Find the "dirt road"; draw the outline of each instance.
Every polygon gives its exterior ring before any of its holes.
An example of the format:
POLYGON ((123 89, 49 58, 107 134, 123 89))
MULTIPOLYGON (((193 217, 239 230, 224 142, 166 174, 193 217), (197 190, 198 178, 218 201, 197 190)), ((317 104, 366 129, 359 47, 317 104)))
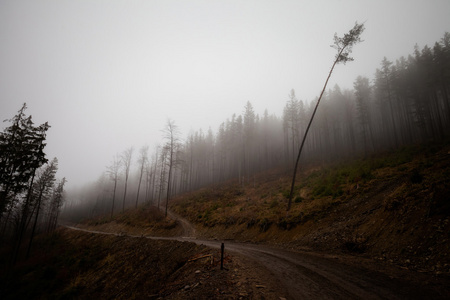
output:
MULTIPOLYGON (((400 272, 396 276, 388 275, 376 270, 368 261, 365 266, 355 264, 343 257, 323 255, 305 252, 293 252, 271 248, 267 246, 226 242, 225 247, 230 251, 241 254, 253 260, 267 268, 283 285, 291 299, 448 299, 449 295, 444 286, 438 287, 424 281, 420 278, 411 278, 410 271, 400 272)), ((220 242, 188 240, 212 247, 219 247, 220 242)))
MULTIPOLYGON (((226 250, 238 253, 263 266, 273 274, 281 283, 291 299, 450 299, 450 283, 448 278, 441 280, 406 270, 400 270, 393 268, 380 270, 381 266, 371 261, 359 258, 340 255, 327 255, 308 252, 295 252, 272 248, 266 245, 258 245, 225 241, 226 250)), ((194 239, 196 232, 194 226, 185 219, 171 212, 171 216, 182 224, 185 238, 181 239, 219 249, 222 242, 216 241, 194 239)))
MULTIPOLYGON (((393 272, 387 272, 376 264, 367 260, 342 256, 321 254, 306 252, 295 252, 273 248, 268 246, 225 241, 225 250, 238 255, 251 264, 262 266, 271 276, 267 285, 278 286, 279 291, 289 299, 448 299, 450 294, 445 281, 433 279, 425 274, 419 274, 406 270, 397 270, 393 272)), ((188 241, 208 246, 212 248, 220 248, 222 241, 197 239, 193 237, 164 238, 145 236, 146 238, 188 241)), ((110 233, 67 226, 67 228, 101 234, 125 235, 122 233, 110 233)), ((186 233, 191 234, 195 232, 191 229, 187 229, 186 233)), ((132 237, 143 237, 139 235, 128 235, 132 237)), ((258 273, 258 268, 254 268, 253 272, 258 273)), ((185 223, 186 228, 191 224, 185 223)))

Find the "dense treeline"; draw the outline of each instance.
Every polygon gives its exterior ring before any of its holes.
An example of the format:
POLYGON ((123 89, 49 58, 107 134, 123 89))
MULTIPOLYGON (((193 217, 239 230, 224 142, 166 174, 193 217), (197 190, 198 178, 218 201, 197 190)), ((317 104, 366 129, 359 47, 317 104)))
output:
MULTIPOLYGON (((318 163, 354 157, 364 157, 373 153, 412 144, 446 139, 450 131, 450 33, 445 33, 444 37, 431 48, 426 46, 421 50, 416 46, 413 54, 398 59, 393 62, 384 57, 372 80, 360 76, 355 79, 353 90, 341 90, 338 86, 326 91, 306 141, 302 161, 318 163)), ((287 96, 282 116, 271 115, 266 110, 262 116, 256 114, 251 103, 247 102, 241 114, 235 114, 221 124, 215 135, 210 128, 206 134, 201 130, 191 134, 182 143, 178 137, 173 142, 157 148, 149 158, 147 150, 141 152, 138 167, 132 181, 144 192, 131 194, 139 202, 149 202, 158 206, 165 201, 164 196, 194 190, 200 187, 236 178, 243 184, 251 184, 253 173, 276 167, 292 168, 306 126, 314 108, 314 101, 309 103, 297 98, 294 89, 287 96)), ((122 177, 117 156, 105 175, 95 184, 79 195, 78 199, 95 200, 95 209, 90 208, 88 213, 101 214, 114 211, 110 203, 115 196, 118 181, 122 177)))
POLYGON ((34 235, 38 232, 51 232, 56 228, 57 222, 64 199, 64 190, 65 178, 56 183, 56 174, 58 167, 58 161, 55 157, 51 162, 45 156, 44 150, 47 130, 51 127, 46 123, 35 127, 31 117, 25 114, 26 104, 24 104, 16 116, 9 120, 12 124, 0 133, 0 240, 7 241, 13 250, 11 258, 14 263, 17 259, 24 238, 28 238, 27 257, 29 254, 34 235))

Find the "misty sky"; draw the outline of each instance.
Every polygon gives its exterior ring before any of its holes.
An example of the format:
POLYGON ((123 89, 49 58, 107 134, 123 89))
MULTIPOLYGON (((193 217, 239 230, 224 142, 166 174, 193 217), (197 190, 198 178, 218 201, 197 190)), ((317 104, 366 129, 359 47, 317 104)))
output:
MULTIPOLYGON (((364 42, 355 47, 353 53, 355 61, 337 67, 328 88, 337 84, 343 89, 353 87, 353 82, 359 74, 371 78, 385 55, 391 61, 413 53, 415 43, 421 48, 439 41, 450 28, 450 0, 363 1, 359 0, 298 1, 93 1, 6 1, 0 0, 0 120, 11 119, 25 101, 28 106, 27 114, 31 114, 36 124, 48 121, 52 127, 48 133, 46 153, 50 159, 56 156, 59 160, 58 178, 67 177, 69 187, 96 180, 110 163, 113 156, 131 146, 137 150, 146 143, 152 150, 161 140, 161 131, 169 117, 179 126, 184 138, 191 131, 212 129, 215 134, 219 124, 235 113, 241 114, 247 101, 252 103, 256 112, 261 115, 266 108, 270 114, 280 115, 293 87, 299 99, 311 101, 319 94, 334 58, 333 35, 346 33, 357 22, 365 22, 364 42)), ((1 130, 10 124, 2 122, 1 130)))

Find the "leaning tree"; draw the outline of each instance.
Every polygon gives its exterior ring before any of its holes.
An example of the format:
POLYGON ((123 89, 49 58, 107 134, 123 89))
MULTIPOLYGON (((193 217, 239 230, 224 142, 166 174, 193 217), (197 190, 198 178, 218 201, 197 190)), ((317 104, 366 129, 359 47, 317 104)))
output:
POLYGON ((335 67, 338 63, 345 63, 349 61, 353 61, 353 59, 350 55, 352 51, 353 46, 361 41, 361 35, 364 30, 364 24, 355 23, 354 27, 346 34, 342 37, 338 37, 336 33, 334 36, 334 45, 331 46, 337 50, 335 58, 326 80, 324 86, 318 99, 309 122, 303 137, 299 150, 295 164, 290 192, 288 201, 287 210, 288 212, 290 210, 292 201, 298 165, 304 144, 309 130, 312 122, 316 113, 318 107, 324 93, 329 80, 333 71, 335 67))

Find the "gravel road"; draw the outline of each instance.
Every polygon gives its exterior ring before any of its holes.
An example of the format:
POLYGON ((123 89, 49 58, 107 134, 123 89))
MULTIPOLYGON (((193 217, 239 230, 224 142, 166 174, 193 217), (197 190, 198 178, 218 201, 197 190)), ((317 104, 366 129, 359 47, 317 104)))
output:
MULTIPOLYGON (((268 286, 274 286, 289 299, 450 299, 450 285, 447 279, 443 278, 437 279, 427 274, 421 274, 407 270, 397 270, 392 274, 375 262, 359 258, 340 255, 329 255, 310 252, 297 252, 274 248, 269 246, 216 240, 204 240, 195 238, 195 229, 187 221, 172 214, 183 226, 185 237, 177 237, 173 238, 144 236, 147 238, 186 241, 202 244, 214 248, 220 248, 223 241, 225 245, 225 250, 240 256, 245 260, 266 270, 264 275, 270 274, 271 279, 266 278, 268 286)), ((71 229, 101 234, 125 235, 122 233, 110 233, 84 229, 70 226, 64 226, 71 229)), ((256 276, 261 272, 261 268, 253 268, 256 276)), ((139 236, 127 235, 133 237, 143 237, 139 236)))
MULTIPOLYGON (((368 266, 355 265, 355 263, 345 262, 345 257, 334 256, 305 252, 294 252, 272 248, 268 246, 230 242, 225 242, 225 250, 238 253, 260 264, 270 271, 277 280, 281 283, 291 299, 450 299, 445 287, 440 288, 428 282, 419 282, 421 278, 411 279, 412 272, 407 270, 401 271, 394 277, 373 269, 377 267, 368 268, 368 266)), ((222 242, 187 239, 189 241, 215 248, 219 248, 222 242)))

